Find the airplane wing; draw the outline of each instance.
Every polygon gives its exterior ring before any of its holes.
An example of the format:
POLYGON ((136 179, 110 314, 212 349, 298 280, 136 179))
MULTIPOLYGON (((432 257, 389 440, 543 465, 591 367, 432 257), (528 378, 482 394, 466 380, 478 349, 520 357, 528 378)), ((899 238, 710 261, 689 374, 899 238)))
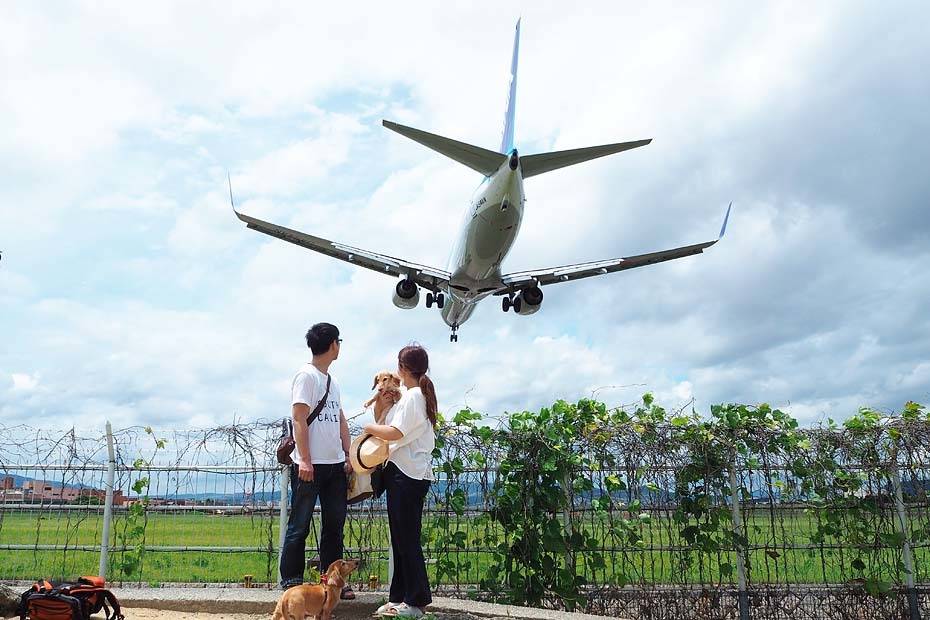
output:
POLYGON ((242 214, 232 207, 237 217, 248 225, 247 227, 277 238, 346 262, 355 265, 397 277, 406 276, 423 288, 435 292, 440 292, 440 285, 448 283, 451 277, 448 272, 396 258, 330 241, 242 214))
POLYGON ((732 202, 728 208, 718 238, 712 241, 651 253, 614 259, 569 265, 559 267, 506 274, 501 279, 503 287, 493 295, 506 295, 515 290, 529 286, 540 286, 601 275, 671 260, 701 253, 721 239, 725 232, 732 202))

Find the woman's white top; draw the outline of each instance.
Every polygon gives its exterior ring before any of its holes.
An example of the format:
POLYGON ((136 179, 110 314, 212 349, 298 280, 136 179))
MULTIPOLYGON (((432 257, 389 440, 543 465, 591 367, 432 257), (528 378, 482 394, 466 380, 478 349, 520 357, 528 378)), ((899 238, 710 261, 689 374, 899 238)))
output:
POLYGON ((387 412, 385 424, 394 427, 404 435, 401 439, 389 442, 389 462, 393 462, 408 477, 420 480, 433 480, 432 463, 432 454, 435 444, 434 432, 427 415, 425 398, 418 386, 406 390, 399 401, 387 412))

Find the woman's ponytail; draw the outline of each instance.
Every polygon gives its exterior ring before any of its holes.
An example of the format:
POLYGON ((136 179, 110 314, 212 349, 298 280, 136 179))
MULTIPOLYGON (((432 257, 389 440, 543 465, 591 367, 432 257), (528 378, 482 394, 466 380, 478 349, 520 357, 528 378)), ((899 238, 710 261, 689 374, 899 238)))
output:
POLYGON ((438 405, 434 386, 432 381, 425 373, 419 377, 418 383, 425 399, 427 416, 432 426, 435 426, 437 419, 437 411, 438 405))

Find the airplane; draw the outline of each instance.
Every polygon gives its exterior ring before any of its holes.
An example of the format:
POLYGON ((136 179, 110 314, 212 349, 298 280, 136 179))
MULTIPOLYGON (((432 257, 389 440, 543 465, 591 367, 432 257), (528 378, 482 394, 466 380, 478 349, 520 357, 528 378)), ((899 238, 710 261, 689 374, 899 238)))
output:
POLYGON ((501 149, 494 151, 384 120, 383 126, 479 172, 483 177, 466 210, 460 232, 444 270, 342 244, 244 215, 236 209, 229 177, 230 199, 235 215, 252 229, 340 260, 398 278, 393 293, 393 304, 399 308, 412 309, 419 305, 420 289, 426 289, 425 304, 428 309, 435 304, 441 311, 443 320, 451 329, 450 342, 457 342, 459 329, 473 313, 479 302, 490 296, 501 296, 504 313, 512 309, 516 314, 531 315, 540 309, 543 299, 542 286, 606 274, 698 254, 721 239, 724 235, 732 203, 728 207, 718 238, 711 241, 640 255, 534 270, 502 274, 502 263, 516 240, 524 214, 525 198, 523 184, 524 179, 575 164, 647 145, 652 139, 640 140, 522 156, 514 146, 514 129, 520 26, 520 19, 516 23, 501 149))

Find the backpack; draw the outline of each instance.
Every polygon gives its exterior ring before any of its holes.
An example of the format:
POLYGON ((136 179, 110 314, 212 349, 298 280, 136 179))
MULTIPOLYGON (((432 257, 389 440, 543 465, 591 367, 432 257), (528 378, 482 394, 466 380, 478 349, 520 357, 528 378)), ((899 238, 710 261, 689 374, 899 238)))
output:
POLYGON ((89 620, 91 615, 103 609, 107 620, 124 620, 118 600, 105 586, 104 578, 93 576, 84 576, 73 582, 56 582, 40 579, 22 595, 19 610, 20 620, 89 620))

